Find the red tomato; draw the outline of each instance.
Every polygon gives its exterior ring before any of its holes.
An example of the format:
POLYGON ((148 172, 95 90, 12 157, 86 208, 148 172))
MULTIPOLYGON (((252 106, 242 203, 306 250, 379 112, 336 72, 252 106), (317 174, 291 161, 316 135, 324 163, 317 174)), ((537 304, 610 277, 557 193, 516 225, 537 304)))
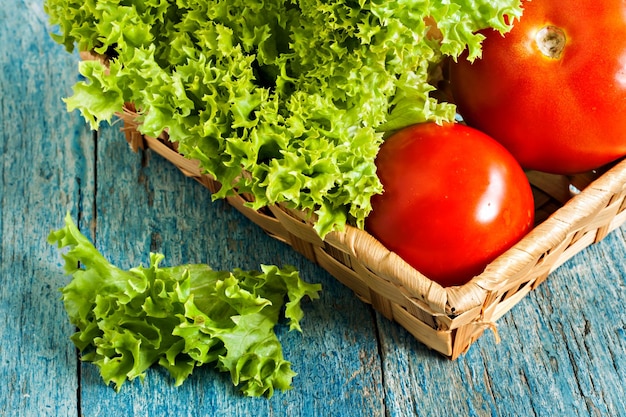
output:
POLYGON ((533 227, 534 213, 533 196, 527 178, 518 163, 504 147, 483 133, 461 124, 449 124, 442 126, 432 123, 411 126, 401 130, 388 138, 383 144, 376 159, 377 171, 384 188, 383 194, 374 196, 372 200, 373 210, 366 220, 366 229, 384 245, 426 276, 444 286, 461 285, 482 271, 486 265, 520 240, 533 227))
POLYGON ((525 168, 564 174, 572 174, 597 168, 626 154, 626 9, 622 0, 587 0, 573 1, 551 0, 524 1, 524 15, 504 37, 494 32, 485 32, 486 38, 483 44, 483 57, 471 64, 462 58, 451 69, 452 91, 460 113, 468 124, 483 131, 506 146, 525 168))

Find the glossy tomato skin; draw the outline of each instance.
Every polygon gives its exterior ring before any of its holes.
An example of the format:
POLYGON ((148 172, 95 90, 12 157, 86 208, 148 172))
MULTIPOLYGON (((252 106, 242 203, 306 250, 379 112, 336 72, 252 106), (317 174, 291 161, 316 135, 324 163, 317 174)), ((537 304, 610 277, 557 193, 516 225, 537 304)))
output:
POLYGON ((438 125, 433 122, 411 126, 395 133, 383 143, 376 160, 377 172, 385 191, 372 199, 373 210, 366 220, 366 229, 384 245, 426 276, 444 286, 461 285, 483 271, 486 265, 521 239, 533 227, 534 213, 533 195, 524 172, 516 161, 504 147, 483 133, 461 124, 438 125))
POLYGON ((584 0, 576 1, 542 0, 524 2, 524 15, 504 37, 494 32, 484 32, 483 57, 470 64, 463 58, 451 66, 451 87, 459 112, 468 124, 483 131, 505 145, 525 168, 561 174, 572 174, 595 169, 626 154, 626 14, 623 0, 584 0), (546 27, 564 41, 562 52, 558 58, 541 51, 541 35, 546 33, 546 27))

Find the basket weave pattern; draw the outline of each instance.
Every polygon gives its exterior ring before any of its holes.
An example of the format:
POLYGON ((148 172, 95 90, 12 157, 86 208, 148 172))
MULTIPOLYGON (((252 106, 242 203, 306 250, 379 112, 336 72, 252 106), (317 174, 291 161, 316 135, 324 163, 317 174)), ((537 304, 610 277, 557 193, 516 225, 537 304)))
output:
MULTIPOLYGON (((545 279, 551 272, 588 245, 599 241, 626 221, 626 159, 598 173, 568 177, 532 172, 527 173, 535 195, 537 225, 522 241, 488 265, 484 272, 463 286, 444 288, 422 275, 364 231, 348 226, 344 232, 332 232, 323 241, 312 227, 306 214, 276 205, 257 211, 246 206, 250 196, 236 195, 227 197, 227 201, 271 236, 290 245, 294 249, 322 267, 386 317, 399 323, 421 342, 451 359, 457 358, 488 328, 495 329, 495 322, 545 279)), ((212 192, 219 190, 220 184, 211 177, 202 173, 197 162, 185 158, 177 152, 176 144, 169 141, 166 133, 156 138, 141 135, 137 129, 136 114, 131 105, 119 116, 124 122, 124 131, 132 150, 150 149, 167 159, 186 175, 197 180, 212 192)))

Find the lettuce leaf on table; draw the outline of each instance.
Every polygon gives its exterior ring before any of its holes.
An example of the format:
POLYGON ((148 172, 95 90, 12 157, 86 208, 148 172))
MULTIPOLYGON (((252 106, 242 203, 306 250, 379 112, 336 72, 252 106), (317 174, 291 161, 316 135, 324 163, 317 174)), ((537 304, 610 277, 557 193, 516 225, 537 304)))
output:
POLYGON ((78 229, 68 214, 63 228, 50 233, 48 240, 60 248, 68 248, 63 254, 66 272, 74 277, 62 290, 64 305, 70 320, 79 330, 70 338, 82 353, 82 360, 96 364, 106 385, 113 383, 118 392, 125 381, 137 378, 143 380, 149 367, 158 363, 169 371, 178 387, 199 366, 212 363, 221 371, 229 372, 233 383, 247 396, 272 396, 275 389, 285 390, 290 388, 294 375, 290 362, 284 359, 280 343, 274 331, 283 311, 290 329, 301 331, 300 322, 303 316, 301 301, 306 297, 316 300, 322 287, 318 284, 309 284, 301 280, 297 271, 292 267, 261 266, 261 271, 215 271, 203 264, 159 267, 164 255, 151 253, 149 267, 138 266, 127 271, 110 264, 78 229))
POLYGON ((86 79, 76 84, 73 96, 67 99, 68 110, 79 109, 95 129, 100 121, 110 121, 127 101, 140 108, 141 132, 155 137, 166 129, 182 154, 199 160, 202 168, 224 185, 213 197, 221 198, 237 190, 254 195, 253 208, 279 203, 316 213, 315 229, 322 236, 349 223, 361 228, 371 208, 370 197, 383 191, 373 161, 386 134, 402 127, 426 121, 452 121, 456 107, 432 98, 434 73, 445 55, 456 59, 467 48, 471 60, 479 56, 482 37, 477 31, 489 27, 505 32, 521 13, 520 0, 401 0, 45 0, 45 9, 58 30, 53 36, 68 49, 92 50, 111 57, 108 70, 99 62, 82 62, 79 70, 86 79), (428 22, 435 22, 442 37, 432 40, 428 22))

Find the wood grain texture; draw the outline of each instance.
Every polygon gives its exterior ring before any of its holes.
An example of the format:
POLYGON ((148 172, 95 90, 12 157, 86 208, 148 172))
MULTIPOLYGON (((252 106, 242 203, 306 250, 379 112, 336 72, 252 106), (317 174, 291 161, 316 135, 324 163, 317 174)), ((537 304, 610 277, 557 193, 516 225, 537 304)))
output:
POLYGON ((0 0, 0 135, 2 146, 0 186, 0 379, 0 417, 9 416, 121 416, 389 416, 626 416, 626 317, 621 300, 626 298, 626 227, 617 230, 600 243, 575 256, 498 322, 500 345, 488 331, 467 353, 452 363, 424 347, 399 326, 379 316, 324 271, 270 237, 222 201, 212 202, 209 193, 153 152, 131 152, 117 126, 102 126, 96 141, 77 113, 67 114, 61 98, 71 94, 71 85, 77 80, 76 59, 50 40, 41 0, 0 0), (204 262, 218 269, 257 269, 261 263, 296 266, 306 281, 323 283, 322 298, 304 305, 303 335, 278 327, 285 355, 297 373, 292 390, 268 399, 245 398, 232 385, 228 376, 209 367, 198 369, 181 387, 175 388, 169 375, 161 368, 150 369, 144 382, 127 383, 119 394, 103 384, 95 366, 81 363, 68 337, 73 333, 56 290, 66 283, 57 251, 44 241, 50 230, 58 228, 68 210, 109 260, 124 268, 147 262, 150 250, 166 254, 165 264, 204 262))
POLYGON ((454 364, 423 357, 427 353, 399 327, 383 322, 381 330, 384 361, 384 375, 397 375, 386 388, 388 409, 391 416, 446 416, 452 407, 461 415, 484 416, 542 416, 551 415, 584 416, 622 416, 626 407, 623 384, 625 380, 624 356, 626 352, 625 327, 626 315, 620 302, 626 295, 624 260, 626 256, 624 229, 619 229, 604 241, 576 256, 558 270, 499 322, 500 345, 494 345, 492 336, 486 335, 454 364), (432 400, 439 394, 440 401, 432 400))
POLYGON ((60 263, 57 252, 45 242, 48 232, 59 224, 59 215, 69 210, 76 212, 80 197, 89 191, 84 187, 90 174, 88 163, 91 136, 83 126, 76 115, 67 114, 61 101, 62 96, 68 94, 77 74, 66 70, 75 65, 76 58, 67 54, 49 53, 58 50, 48 35, 41 1, 3 2, 0 8, 0 134, 2 150, 0 185, 0 237, 2 244, 0 251, 0 350, 2 383, 0 387, 0 416, 24 415, 31 416, 64 414, 77 415, 76 395, 78 386, 75 349, 66 342, 72 330, 60 304, 58 288, 65 279, 59 272, 60 263))

